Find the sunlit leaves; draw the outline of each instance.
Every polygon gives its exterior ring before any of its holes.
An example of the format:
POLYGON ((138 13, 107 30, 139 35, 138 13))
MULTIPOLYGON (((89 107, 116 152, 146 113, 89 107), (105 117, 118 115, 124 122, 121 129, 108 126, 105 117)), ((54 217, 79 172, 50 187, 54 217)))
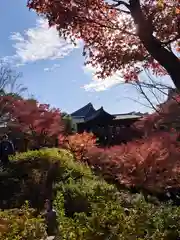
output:
POLYGON ((157 112, 153 113, 143 117, 141 120, 135 123, 136 127, 140 130, 149 135, 150 134, 155 131, 159 131, 159 129, 166 129, 164 130, 169 131, 173 128, 180 130, 180 123, 179 125, 180 118, 180 98, 179 94, 174 94, 172 98, 168 100, 164 103, 159 105, 157 112))
POLYGON ((82 134, 78 134, 78 133, 72 135, 66 136, 59 136, 59 142, 60 146, 64 146, 65 147, 70 151, 71 151, 76 159, 80 160, 84 160, 85 155, 89 149, 90 150, 93 146, 94 147, 96 143, 96 137, 91 133, 83 132, 82 134))
MULTIPOLYGON (((84 54, 86 57, 86 63, 90 64, 98 69, 97 75, 100 77, 106 77, 117 71, 124 75, 126 81, 137 79, 137 75, 142 68, 142 66, 154 68, 154 64, 156 67, 155 74, 166 73, 152 58, 143 45, 138 36, 138 29, 134 22, 127 5, 121 1, 121 5, 115 7, 114 1, 94 0, 40 0, 28 0, 28 7, 34 10, 41 15, 45 16, 49 21, 50 27, 55 24, 61 36, 73 38, 71 40, 78 38, 83 39, 84 43, 84 54)), ((146 0, 141 2, 141 8, 145 18, 148 22, 147 32, 153 30, 153 35, 157 37, 165 46, 179 38, 179 25, 178 0, 146 0)))
POLYGON ((49 137, 57 137, 63 130, 63 123, 61 117, 60 111, 58 109, 52 108, 47 104, 41 104, 36 101, 37 100, 29 100, 19 99, 21 100, 14 99, 13 103, 10 107, 9 105, 8 111, 11 117, 10 118, 8 122, 8 126, 12 129, 16 129, 25 134, 32 140, 37 142, 39 144, 44 144, 49 137))
POLYGON ((89 150, 86 156, 90 165, 94 167, 96 171, 100 171, 100 172, 105 178, 114 180, 127 187, 132 186, 139 188, 147 189, 153 192, 164 191, 169 187, 175 187, 175 188, 180 186, 180 170, 179 157, 180 159, 179 145, 176 141, 176 134, 170 135, 169 133, 165 133, 161 132, 139 141, 134 141, 130 142, 125 145, 116 146, 108 149, 102 149, 94 147, 89 150))

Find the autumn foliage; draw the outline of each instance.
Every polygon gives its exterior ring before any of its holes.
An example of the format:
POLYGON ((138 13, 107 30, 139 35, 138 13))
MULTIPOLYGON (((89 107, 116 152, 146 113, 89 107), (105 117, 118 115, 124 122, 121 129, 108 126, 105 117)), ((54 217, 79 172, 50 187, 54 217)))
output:
POLYGON ((73 153, 75 158, 80 161, 88 163, 95 172, 103 176, 107 180, 113 181, 124 187, 148 190, 153 193, 165 192, 173 188, 180 188, 180 166, 179 162, 180 156, 180 145, 176 140, 178 136, 176 132, 163 132, 151 133, 151 136, 145 138, 145 139, 134 141, 109 148, 100 148, 95 145, 95 139, 93 135, 84 132, 83 134, 75 134, 65 138, 60 138, 61 147, 63 142, 65 147, 73 153))
POLYGON ((162 1, 156 0, 147 0, 143 1, 137 0, 124 1, 114 0, 110 1, 98 0, 83 0, 79 1, 75 0, 64 0, 60 1, 52 0, 28 0, 28 7, 35 10, 39 14, 48 19, 50 27, 55 25, 61 36, 68 37, 72 39, 82 39, 84 42, 84 54, 86 57, 86 63, 96 67, 98 77, 106 77, 117 71, 124 76, 126 81, 137 79, 138 73, 144 68, 151 68, 157 74, 165 74, 166 70, 178 88, 180 87, 179 76, 180 63, 178 57, 171 51, 168 50, 172 48, 179 50, 180 23, 179 12, 179 1, 175 0, 166 0, 162 1))
POLYGON ((135 141, 129 142, 128 144, 124 145, 117 146, 107 149, 94 148, 90 150, 86 156, 87 161, 97 172, 102 174, 106 179, 110 179, 115 181, 124 186, 129 187, 134 187, 142 189, 146 189, 153 192, 158 192, 165 191, 170 188, 180 188, 180 145, 176 141, 176 136, 165 133, 157 134, 150 137, 145 140, 135 141))
POLYGON ((14 102, 14 105, 11 112, 12 114, 13 119, 13 123, 18 127, 24 132, 32 132, 32 134, 42 134, 51 135, 49 136, 56 134, 62 130, 60 127, 61 121, 61 117, 60 112, 58 109, 50 108, 50 105, 46 104, 40 104, 37 102, 33 100, 18 100, 14 102))
POLYGON ((78 133, 72 135, 66 136, 59 136, 59 145, 64 147, 70 151, 72 154, 73 152, 74 157, 79 160, 85 160, 85 157, 89 150, 93 148, 95 146, 96 142, 96 137, 91 133, 83 132, 82 134, 78 134, 78 133))
POLYGON ((180 99, 179 94, 176 94, 169 99, 164 103, 160 104, 157 109, 157 112, 151 113, 153 114, 148 114, 134 124, 136 128, 137 129, 144 132, 144 135, 147 136, 151 135, 154 132, 156 132, 160 130, 172 131, 174 129, 178 131, 179 131, 180 127, 179 121, 180 119, 180 99))
POLYGON ((17 99, 12 96, 3 96, 0 98, 1 112, 1 116, 5 116, 3 118, 4 122, 8 128, 12 131, 20 132, 24 134, 29 140, 33 142, 33 145, 42 146, 47 143, 53 139, 57 138, 59 134, 63 131, 63 123, 61 119, 61 115, 59 110, 51 107, 47 104, 41 104, 34 100, 17 99))

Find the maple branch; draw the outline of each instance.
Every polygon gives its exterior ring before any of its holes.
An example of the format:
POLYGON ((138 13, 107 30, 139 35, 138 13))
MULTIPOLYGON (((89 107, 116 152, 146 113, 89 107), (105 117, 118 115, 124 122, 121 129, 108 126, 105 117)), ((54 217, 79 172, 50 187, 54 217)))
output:
POLYGON ((144 91, 140 82, 137 82, 137 86, 138 86, 140 91, 145 98, 152 108, 153 109, 156 111, 157 111, 157 109, 153 104, 147 95, 144 91))
POLYGON ((122 1, 118 0, 120 1, 116 0, 118 1, 115 0, 113 1, 117 3, 111 5, 112 8, 114 9, 114 8, 120 12, 127 13, 125 14, 130 14, 130 11, 129 11, 122 9, 116 8, 122 5, 129 9, 129 4, 125 3, 127 2, 122 1))
POLYGON ((132 101, 141 105, 150 109, 152 109, 152 107, 143 103, 142 102, 130 97, 123 97, 126 99, 132 100, 132 101))
POLYGON ((89 22, 89 23, 93 23, 97 25, 98 26, 102 27, 103 28, 108 28, 114 30, 119 30, 126 34, 133 36, 137 36, 137 35, 133 33, 128 31, 124 28, 125 29, 118 28, 120 27, 115 27, 103 24, 94 20, 93 18, 93 20, 85 17, 85 18, 80 21, 80 19, 78 20, 80 24, 82 21, 82 24, 85 20, 89 22))
POLYGON ((153 34, 153 27, 148 18, 148 21, 141 9, 140 0, 130 0, 130 9, 133 20, 137 27, 137 34, 139 37, 142 43, 146 49, 156 61, 160 63, 166 70, 171 77, 175 86, 180 90, 180 82, 179 75, 180 63, 178 58, 171 52, 165 47, 163 45, 158 38, 156 38, 153 34))
POLYGON ((127 8, 129 9, 130 5, 127 3, 121 0, 112 0, 117 3, 112 5, 112 6, 117 7, 121 5, 123 5, 127 8))
POLYGON ((134 20, 134 22, 138 27, 138 34, 143 32, 143 34, 144 36, 148 34, 149 35, 153 34, 152 16, 151 14, 148 19, 146 19, 142 11, 140 3, 140 0, 130 0, 129 3, 129 9, 134 20), (148 28, 148 32, 147 30, 148 28))
POLYGON ((168 45, 172 43, 173 42, 174 42, 180 38, 179 35, 176 35, 174 38, 164 42, 160 42, 164 45, 168 45))

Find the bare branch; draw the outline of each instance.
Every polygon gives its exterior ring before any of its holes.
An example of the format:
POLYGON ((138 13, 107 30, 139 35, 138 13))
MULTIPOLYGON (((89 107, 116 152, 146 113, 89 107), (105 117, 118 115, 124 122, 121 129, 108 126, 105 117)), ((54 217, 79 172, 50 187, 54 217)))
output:
POLYGON ((142 103, 142 102, 130 97, 123 97, 125 98, 133 101, 134 102, 135 102, 150 109, 152 109, 152 107, 146 104, 142 103))
POLYGON ((24 85, 18 83, 18 80, 21 78, 22 74, 20 73, 18 73, 11 68, 9 64, 5 63, 2 61, 0 61, 0 93, 7 94, 12 93, 20 95, 21 94, 27 90, 27 88, 23 86, 24 85))
POLYGON ((117 3, 113 4, 115 7, 122 5, 123 5, 127 8, 129 9, 130 5, 128 3, 121 0, 112 0, 117 3))
POLYGON ((20 73, 16 73, 8 64, 3 62, 4 61, 0 61, 0 98, 1 96, 0 103, 0 124, 8 124, 6 123, 10 120, 11 116, 7 109, 12 103, 7 98, 7 102, 4 97, 3 99, 2 97, 7 96, 14 96, 20 98, 20 95, 28 89, 21 84, 16 83, 21 76, 21 74, 20 73))
POLYGON ((179 34, 178 36, 177 34, 175 37, 167 41, 161 42, 163 45, 168 45, 174 42, 180 38, 179 34))
POLYGON ((145 92, 144 93, 143 87, 142 87, 140 82, 137 82, 137 86, 139 87, 140 92, 144 97, 150 105, 154 111, 155 109, 156 113, 158 110, 157 109, 151 101, 145 92))
POLYGON ((130 14, 130 11, 120 8, 116 8, 123 5, 124 6, 128 9, 129 9, 130 5, 127 3, 123 1, 122 1, 115 0, 113 1, 117 3, 111 5, 112 8, 114 9, 114 8, 120 12, 127 13, 125 14, 130 14))

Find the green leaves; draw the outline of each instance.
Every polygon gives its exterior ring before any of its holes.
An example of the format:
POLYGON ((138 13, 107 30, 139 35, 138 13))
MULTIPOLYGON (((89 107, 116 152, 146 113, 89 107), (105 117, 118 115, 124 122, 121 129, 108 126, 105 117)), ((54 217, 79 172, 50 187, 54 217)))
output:
POLYGON ((16 209, 10 210, 0 211, 0 238, 4 240, 29 240, 33 239, 35 240, 39 240, 46 237, 46 234, 44 222, 41 216, 33 217, 34 213, 33 209, 30 209, 27 203, 20 209, 16 209))
MULTIPOLYGON (((57 238, 67 240, 103 240, 107 239, 114 240, 176 240, 180 235, 180 207, 173 206, 169 203, 165 204, 158 202, 156 204, 147 202, 143 196, 139 194, 131 194, 127 191, 118 191, 115 186, 109 184, 99 177, 94 175, 88 166, 74 160, 71 154, 64 150, 48 149, 49 150, 33 151, 17 155, 16 161, 12 163, 24 167, 19 169, 25 173, 28 171, 28 175, 31 181, 24 179, 19 176, 19 182, 23 181, 26 187, 21 189, 25 194, 20 197, 31 196, 37 194, 36 203, 45 179, 40 184, 37 180, 37 174, 33 170, 38 169, 38 175, 48 171, 49 167, 52 169, 53 164, 59 162, 56 166, 56 174, 53 172, 52 196, 54 196, 54 207, 57 213, 59 226, 59 232, 57 238), (30 195, 28 191, 31 186, 30 195), (36 191, 38 185, 38 191, 36 191)), ((6 240, 28 240, 35 239, 39 240, 45 235, 43 222, 40 216, 34 217, 33 211, 29 207, 26 201, 25 205, 20 209, 4 211, 0 211, 0 238, 6 240)), ((38 200, 44 201, 43 198, 38 200)))

